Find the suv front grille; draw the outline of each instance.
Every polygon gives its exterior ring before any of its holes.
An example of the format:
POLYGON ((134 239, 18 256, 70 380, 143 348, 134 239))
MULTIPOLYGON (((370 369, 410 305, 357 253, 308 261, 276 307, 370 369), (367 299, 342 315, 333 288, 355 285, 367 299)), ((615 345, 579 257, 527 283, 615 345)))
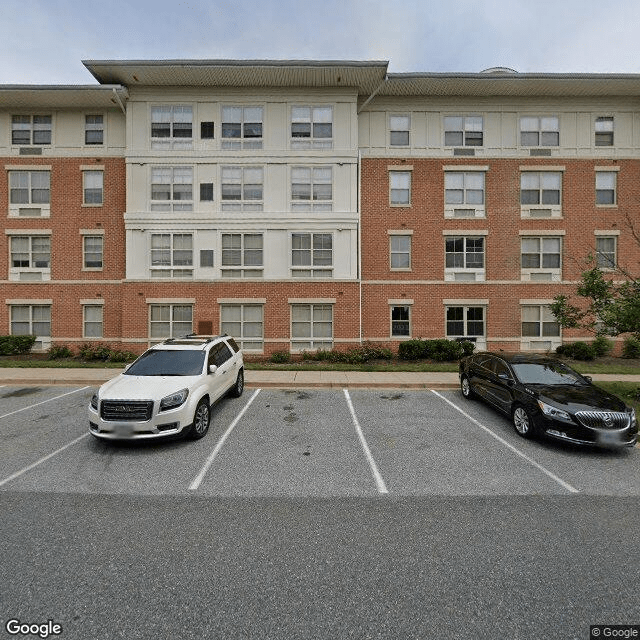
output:
POLYGON ((153 401, 106 400, 101 401, 101 416, 104 421, 147 421, 151 419, 153 408, 153 401))
POLYGON ((580 423, 584 426, 589 428, 608 429, 622 429, 628 427, 630 423, 630 418, 629 414, 623 412, 601 411, 580 411, 575 414, 580 423))

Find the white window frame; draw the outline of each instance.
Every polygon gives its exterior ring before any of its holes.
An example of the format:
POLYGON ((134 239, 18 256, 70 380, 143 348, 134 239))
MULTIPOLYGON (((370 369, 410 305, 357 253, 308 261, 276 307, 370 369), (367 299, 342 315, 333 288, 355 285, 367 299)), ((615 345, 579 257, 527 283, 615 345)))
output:
POLYGON ((486 272, 486 235, 489 233, 485 230, 471 231, 452 231, 448 230, 443 233, 444 237, 444 258, 445 272, 444 277, 445 281, 484 281, 486 272), (447 266, 447 256, 462 255, 464 265, 460 266, 447 266), (462 240, 462 251, 448 251, 448 243, 462 240), (472 256, 478 256, 480 254, 482 258, 482 266, 467 266, 471 261, 472 256), (473 248, 472 244, 481 241, 482 248, 481 252, 469 250, 473 248))
POLYGON ((83 179, 83 206, 94 207, 100 207, 104 205, 104 169, 83 169, 82 173, 83 179), (96 197, 99 196, 99 201, 96 197), (91 198, 96 198, 95 201, 91 198))
POLYGON ((260 232, 223 232, 221 236, 221 277, 226 278, 262 278, 264 274, 264 234, 260 232), (260 239, 259 246, 254 242, 255 246, 248 246, 250 239, 256 239, 260 239), (250 256, 257 258, 259 254, 260 259, 259 263, 251 264, 250 256), (239 259, 235 259, 235 253, 239 259))
POLYGON ((486 338, 487 322, 487 302, 475 303, 471 301, 454 302, 445 303, 445 334, 447 339, 452 340, 467 340, 476 344, 476 350, 483 350, 487 348, 486 338), (463 323, 463 333, 453 333, 449 331, 450 322, 463 323), (471 333, 469 328, 472 323, 477 323, 482 322, 482 334, 471 333), (453 310, 462 310, 462 319, 449 319, 449 312, 453 310), (482 310, 482 319, 473 318, 469 318, 470 310, 482 310))
POLYGON ((335 244, 333 233, 325 231, 316 232, 291 232, 290 237, 290 256, 291 262, 290 271, 293 278, 333 278, 334 248, 335 244), (330 251, 330 263, 326 261, 326 251, 330 251), (330 244, 327 248, 327 238, 330 244), (303 242, 306 238, 309 242, 303 242))
POLYGON ((90 339, 99 339, 104 337, 104 304, 95 304, 83 303, 83 338, 90 339), (87 331, 89 326, 96 327, 96 330, 92 332, 87 331), (98 312, 95 318, 89 317, 91 313, 95 313, 98 312))
POLYGON ((614 146, 615 137, 614 126, 615 121, 613 116, 596 116, 594 122, 594 146, 599 147, 610 147, 614 146))
POLYGON ((333 211, 333 171, 332 166, 292 166, 291 171, 291 211, 333 211))
POLYGON ((524 281, 550 281, 557 282, 561 281, 563 257, 563 233, 554 232, 551 234, 541 234, 532 231, 531 233, 521 234, 520 260, 521 264, 521 279, 524 281), (538 266, 524 266, 524 255, 533 256, 538 255, 538 266), (551 266, 547 263, 550 261, 550 256, 558 256, 558 266, 551 266), (533 247, 528 247, 525 253, 525 245, 528 241, 534 241, 539 245, 535 251, 533 247), (549 245, 556 242, 559 244, 558 251, 549 251, 549 245))
MULTIPOLYGON (((82 235, 83 266, 82 271, 102 271, 104 267, 104 236, 101 234, 95 234, 87 233, 82 235), (100 265, 88 265, 88 256, 92 255, 100 257, 100 265), (88 247, 88 243, 96 241, 99 240, 99 251, 97 247, 88 247)), ((97 262, 97 260, 93 260, 93 262, 97 262)))
POLYGON ((13 218, 38 217, 46 218, 50 217, 51 205, 51 167, 25 167, 10 167, 8 173, 8 182, 9 192, 8 196, 9 206, 8 216, 13 218), (14 202, 17 196, 17 192, 23 192, 27 192, 27 202, 14 202), (46 181, 46 187, 42 189, 42 185, 34 186, 35 176, 46 181), (41 196, 34 198, 36 192, 46 192, 46 199, 41 196), (17 181, 27 183, 15 187, 17 181))
POLYGON ((331 149, 333 145, 333 105, 293 105, 290 111, 290 148, 295 149, 331 149), (330 135, 325 135, 328 124, 330 128, 330 135), (325 114, 330 113, 327 121, 325 114))
POLYGON ((193 191, 194 183, 192 166, 155 165, 151 167, 150 186, 150 210, 160 212, 172 212, 193 211, 193 191), (168 197, 157 198, 160 193, 166 193, 168 197), (158 187, 166 188, 164 192, 158 187), (186 186, 190 185, 190 192, 186 186))
POLYGON ((194 303, 190 302, 168 302, 158 301, 148 302, 148 330, 149 342, 159 342, 165 339, 181 337, 193 333, 193 319, 194 303), (157 327, 166 324, 170 327, 168 335, 163 332, 158 332, 157 327), (168 314, 167 318, 154 318, 154 311, 168 314), (190 316, 189 320, 177 317, 181 313, 190 316), (156 335, 154 335, 154 324, 155 326, 156 335))
POLYGON ((595 252, 596 264, 602 271, 614 271, 617 267, 618 235, 613 232, 609 234, 597 232, 595 239, 595 252), (601 246, 603 241, 607 241, 613 244, 613 251, 607 250, 601 246))
POLYGON ((389 146, 394 148, 399 147, 410 147, 411 142, 411 138, 410 134, 411 130, 411 115, 407 113, 389 114, 389 146), (403 141, 396 141, 400 139, 403 141))
POLYGON ((397 300, 395 301, 389 301, 390 338, 396 340, 406 340, 411 338, 412 334, 412 308, 413 300, 397 300), (394 318, 394 312, 397 310, 402 310, 406 312, 406 317, 394 318), (401 322, 402 327, 406 327, 407 332, 397 332, 394 327, 400 325, 401 322))
POLYGON ((221 334, 225 333, 233 337, 242 350, 254 353, 262 353, 264 349, 264 303, 256 302, 226 302, 220 304, 220 328, 221 334), (249 316, 259 310, 259 320, 249 316), (233 312, 237 314, 235 318, 224 317, 233 312), (252 333, 257 335, 250 335, 252 333))
POLYGON ((595 174, 595 195, 597 207, 617 207, 618 200, 617 195, 617 186, 618 170, 610 170, 596 169, 595 174), (603 199, 607 200, 611 199, 611 202, 598 202, 603 199), (612 197, 609 198, 609 193, 612 197))
POLYGON ((404 232, 389 232, 389 263, 391 271, 412 271, 412 234, 404 232), (399 258, 403 263, 406 262, 406 266, 402 264, 398 266, 397 261, 394 267, 394 257, 399 258), (402 256, 406 256, 406 260, 402 260, 402 256), (399 243, 401 242, 405 243, 405 246, 399 243))
POLYGON ((447 115, 443 117, 443 143, 444 147, 480 147, 484 146, 484 118, 480 115, 447 115), (459 140, 452 140, 454 134, 459 140))
POLYGON ((84 145, 92 147, 103 146, 105 137, 105 119, 103 114, 85 114, 85 126, 84 145), (89 141, 94 135, 97 141, 89 141))
POLYGON ((14 281, 47 281, 51 279, 52 236, 50 230, 46 233, 34 233, 24 229, 24 232, 9 234, 9 280, 14 281), (14 255, 26 255, 29 264, 26 266, 14 266, 14 255), (26 251, 19 251, 14 246, 14 241, 27 240, 28 246, 26 251), (47 241, 48 245, 48 254, 41 249, 34 248, 34 242, 43 240, 47 241), (39 255, 48 255, 48 259, 38 261, 47 265, 39 264, 35 257, 39 255))
POLYGON ((263 146, 264 132, 264 106, 260 105, 223 105, 221 109, 221 145, 222 149, 261 149, 263 146), (252 135, 251 125, 256 125, 260 123, 260 136, 252 135), (259 121, 253 117, 251 112, 260 112, 259 121), (234 133, 238 127, 239 135, 229 135, 232 126, 234 133), (239 116, 239 119, 231 119, 239 116), (231 111, 236 112, 231 115, 231 111))
POLYGON ((184 149, 192 149, 193 145, 194 110, 192 105, 182 104, 157 104, 150 107, 150 137, 152 149, 171 149, 175 150, 184 149), (168 126, 168 135, 158 136, 154 136, 154 124, 168 126), (187 136, 177 135, 175 134, 188 128, 179 126, 188 124, 191 125, 190 131, 191 135, 187 136), (161 117, 165 119, 155 119, 161 117))
POLYGON ((486 196, 486 171, 488 167, 477 168, 465 168, 458 169, 445 168, 444 180, 445 186, 444 200, 445 204, 444 218, 486 218, 485 200, 486 196), (471 183, 481 178, 481 189, 471 187, 478 187, 471 183), (473 202, 479 199, 473 195, 481 192, 481 202, 473 202), (462 197, 455 197, 459 192, 462 197))
POLYGON ((519 142, 521 147, 529 148, 550 147, 560 147, 560 120, 558 116, 550 115, 543 116, 539 115, 521 115, 519 121, 519 132, 520 130, 519 142), (534 135, 536 135, 536 141, 532 140, 534 135), (532 138, 527 141, 526 136, 532 138))
POLYGON ((263 211, 264 205, 264 166, 252 166, 226 165, 221 167, 221 211, 263 211), (259 198, 253 196, 254 191, 260 194, 259 198), (235 197, 234 191, 238 192, 239 197, 235 197), (228 197, 233 193, 234 197, 228 197))
POLYGON ((551 301, 520 300, 521 314, 521 350, 525 351, 530 350, 538 351, 543 350, 548 351, 557 347, 562 343, 562 330, 559 324, 551 312, 550 307, 551 301), (531 325, 535 323, 539 326, 533 335, 525 335, 524 328, 525 321, 531 325), (555 329, 551 334, 549 331, 554 325, 557 326, 557 335, 555 329), (525 320, 528 311, 529 319, 525 320), (530 319, 534 316, 538 317, 534 319, 530 319))
POLYGON ((43 303, 25 300, 20 302, 14 301, 9 302, 9 315, 10 335, 36 335, 36 342, 32 348, 35 351, 46 350, 51 344, 51 320, 52 306, 51 302, 43 303), (28 309, 28 320, 14 320, 14 312, 19 308, 28 309), (15 332, 14 325, 18 323, 23 324, 27 323, 28 327, 26 331, 15 332), (36 312, 45 312, 49 319, 36 318, 36 312), (40 331, 45 326, 38 326, 36 325, 48 325, 48 331, 40 331))
POLYGON ((333 345, 333 303, 290 303, 290 351, 294 353, 305 351, 315 351, 321 349, 331 349, 333 345), (330 327, 329 336, 321 334, 327 331, 318 331, 321 325, 325 327, 328 323, 330 327), (302 314, 306 308, 308 312, 308 319, 295 314, 302 314), (329 314, 329 320, 322 316, 327 313, 329 314))
POLYGON ((560 168, 550 167, 544 170, 533 170, 529 167, 520 167, 520 205, 522 218, 562 218, 562 209, 563 173, 564 167, 560 168), (532 194, 537 191, 537 202, 529 203, 523 203, 525 192, 532 194), (553 196, 556 192, 558 203, 553 196), (555 187, 558 182, 557 188, 544 188, 547 187, 555 187))
POLYGON ((389 169, 389 203, 391 207, 411 207, 412 193, 412 172, 410 168, 404 168, 400 169, 389 169), (403 196, 406 192, 406 198, 403 196), (402 198, 398 197, 402 194, 402 198))
POLYGON ((33 115, 23 114, 13 114, 11 117, 11 143, 13 147, 30 146, 48 146, 52 145, 53 128, 53 119, 52 115, 46 114, 33 115), (14 134, 20 131, 29 132, 29 141, 14 141, 14 134), (21 119, 26 122, 16 122, 16 119, 21 119))
POLYGON ((193 279, 194 271, 194 234, 189 232, 168 232, 149 233, 149 269, 151 278, 184 279, 193 279), (177 257, 180 252, 185 254, 190 251, 191 256, 190 261, 182 263, 184 258, 178 260, 177 257), (190 249, 178 246, 180 239, 190 239, 190 249), (165 261, 168 255, 169 261, 165 261))

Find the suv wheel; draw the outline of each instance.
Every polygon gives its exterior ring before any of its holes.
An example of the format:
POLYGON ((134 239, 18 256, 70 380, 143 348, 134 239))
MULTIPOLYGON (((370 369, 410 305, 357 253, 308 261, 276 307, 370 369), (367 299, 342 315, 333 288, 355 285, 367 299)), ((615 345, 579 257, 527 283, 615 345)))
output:
POLYGON ((207 398, 202 398, 198 404, 195 411, 193 421, 186 434, 188 438, 195 439, 202 438, 207 432, 209 428, 210 418, 210 410, 209 403, 207 398))
POLYGON ((244 375, 242 367, 238 372, 236 381, 233 387, 232 386, 229 392, 229 395, 236 398, 241 396, 243 392, 244 388, 244 375))

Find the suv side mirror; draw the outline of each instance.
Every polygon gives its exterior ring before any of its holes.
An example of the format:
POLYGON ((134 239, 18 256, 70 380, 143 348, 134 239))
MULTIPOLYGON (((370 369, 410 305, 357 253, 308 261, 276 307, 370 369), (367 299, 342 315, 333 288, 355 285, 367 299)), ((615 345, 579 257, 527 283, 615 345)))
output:
POLYGON ((217 370, 218 369, 217 365, 209 365, 208 370, 209 374, 214 374, 217 370))

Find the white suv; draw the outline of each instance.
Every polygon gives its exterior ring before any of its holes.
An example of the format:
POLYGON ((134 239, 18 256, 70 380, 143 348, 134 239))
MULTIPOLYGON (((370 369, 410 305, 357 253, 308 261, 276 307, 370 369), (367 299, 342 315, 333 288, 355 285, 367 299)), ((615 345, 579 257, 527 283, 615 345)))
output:
POLYGON ((211 406, 226 393, 238 398, 242 394, 244 386, 243 354, 232 337, 226 336, 207 337, 190 335, 184 338, 170 339, 149 349, 119 375, 101 386, 90 402, 89 411, 90 434, 103 439, 155 439, 179 434, 195 439, 203 437, 209 428, 211 406))

